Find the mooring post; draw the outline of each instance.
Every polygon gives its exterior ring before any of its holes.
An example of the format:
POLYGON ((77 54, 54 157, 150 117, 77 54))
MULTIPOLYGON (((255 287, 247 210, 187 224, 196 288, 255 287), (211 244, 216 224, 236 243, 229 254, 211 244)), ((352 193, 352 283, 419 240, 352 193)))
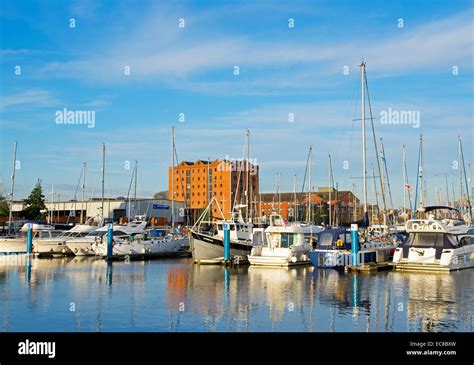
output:
POLYGON ((224 260, 225 262, 229 262, 231 258, 230 249, 230 232, 229 225, 230 224, 226 223, 224 225, 224 260))
POLYGON ((358 259, 359 253, 359 243, 358 228, 358 224, 351 224, 351 241, 352 261, 352 266, 359 266, 359 257, 358 259))
POLYGON ((32 254, 32 249, 33 249, 32 245, 33 237, 33 233, 32 224, 28 224, 27 229, 27 245, 26 250, 27 254, 32 254))
POLYGON ((110 258, 112 257, 113 251, 113 225, 108 223, 107 245, 107 257, 110 258))

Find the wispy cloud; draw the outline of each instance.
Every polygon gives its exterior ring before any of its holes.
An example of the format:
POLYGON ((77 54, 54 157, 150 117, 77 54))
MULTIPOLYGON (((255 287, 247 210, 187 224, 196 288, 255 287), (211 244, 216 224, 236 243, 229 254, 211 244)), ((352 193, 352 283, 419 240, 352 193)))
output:
MULTIPOLYGON (((43 74, 57 77, 76 78, 97 82, 116 82, 124 79, 124 66, 131 66, 130 79, 139 81, 158 79, 172 87, 190 87, 197 91, 214 90, 218 92, 238 88, 242 93, 294 88, 313 88, 323 80, 342 73, 342 66, 347 65, 353 69, 364 57, 369 63, 374 75, 393 75, 444 69, 448 73, 449 67, 456 65, 471 69, 473 39, 472 35, 473 27, 470 11, 454 15, 449 18, 415 26, 411 25, 397 31, 388 38, 367 40, 356 35, 330 45, 316 42, 276 40, 268 39, 262 40, 254 39, 250 36, 222 35, 210 35, 197 28, 191 36, 191 29, 179 29, 177 25, 178 13, 154 13, 139 26, 140 31, 127 38, 120 34, 120 42, 108 41, 100 57, 93 56, 62 62, 49 63, 42 70, 43 74), (202 82, 198 76, 215 69, 231 76, 234 65, 239 65, 248 77, 244 81, 232 82, 208 80, 202 82), (267 71, 264 75, 248 73, 250 69, 257 71, 264 67, 267 71), (152 42, 142 40, 144 33, 146 40, 157 39, 152 42)), ((198 13, 195 17, 206 16, 198 13)))
POLYGON ((52 95, 49 91, 43 89, 37 88, 32 88, 7 96, 2 97, 0 101, 0 110, 12 109, 18 107, 32 106, 37 107, 44 107, 57 106, 59 102, 57 98, 52 95))

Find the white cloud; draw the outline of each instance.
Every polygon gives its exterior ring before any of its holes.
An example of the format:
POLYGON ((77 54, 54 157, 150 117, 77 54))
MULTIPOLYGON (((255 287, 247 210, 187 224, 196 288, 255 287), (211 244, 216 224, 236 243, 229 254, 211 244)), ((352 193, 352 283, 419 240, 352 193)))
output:
MULTIPOLYGON (((107 41, 107 45, 101 45, 100 57, 91 49, 92 56, 63 62, 49 63, 43 70, 44 74, 100 82, 115 82, 124 79, 123 69, 126 64, 131 67, 130 80, 150 81, 158 79, 172 87, 180 88, 190 86, 202 91, 215 88, 216 92, 234 88, 236 83, 228 82, 201 81, 197 76, 211 70, 232 73, 232 66, 239 65, 243 71, 265 69, 264 77, 259 71, 252 74, 240 86, 242 92, 249 92, 255 89, 268 91, 273 88, 312 88, 324 79, 342 73, 342 66, 349 65, 353 70, 362 58, 367 59, 372 75, 392 75, 443 69, 447 71, 454 65, 471 68, 473 41, 472 35, 473 27, 469 12, 457 14, 449 18, 399 30, 389 38, 369 42, 357 33, 344 41, 330 45, 304 41, 256 40, 249 36, 221 35, 209 34, 188 29, 179 30, 177 26, 178 14, 158 12, 146 19, 131 36, 118 35, 118 40, 107 41)), ((199 13, 189 17, 198 19, 207 15, 199 13)))
POLYGON ((59 102, 49 91, 42 89, 36 88, 32 88, 7 96, 2 97, 0 101, 0 109, 11 109, 15 107, 22 106, 22 107, 27 106, 44 107, 57 106, 59 102))

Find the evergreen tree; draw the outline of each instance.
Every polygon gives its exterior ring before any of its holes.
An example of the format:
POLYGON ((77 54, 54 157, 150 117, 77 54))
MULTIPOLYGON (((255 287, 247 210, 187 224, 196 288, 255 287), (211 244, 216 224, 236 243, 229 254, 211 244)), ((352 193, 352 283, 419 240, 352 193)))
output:
POLYGON ((0 192, 0 216, 3 217, 8 217, 9 215, 9 205, 6 198, 4 196, 2 192, 0 192))
POLYGON ((39 218, 41 214, 41 210, 46 210, 45 202, 45 198, 43 193, 40 179, 38 179, 37 183, 31 192, 29 196, 24 202, 27 206, 23 211, 22 214, 26 219, 32 219, 34 220, 39 218))

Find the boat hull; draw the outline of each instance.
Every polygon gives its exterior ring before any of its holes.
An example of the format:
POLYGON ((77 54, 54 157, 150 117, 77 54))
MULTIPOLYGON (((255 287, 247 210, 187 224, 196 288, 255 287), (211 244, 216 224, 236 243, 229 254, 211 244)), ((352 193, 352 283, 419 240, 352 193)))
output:
MULTIPOLYGON (((166 239, 162 240, 156 240, 146 241, 130 242, 114 244, 112 254, 115 257, 139 257, 143 258, 152 257, 168 256, 177 253, 182 250, 183 239, 166 239)), ((94 246, 94 250, 97 255, 103 257, 107 256, 107 245, 102 244, 94 246)))
POLYGON ((250 255, 248 257, 250 264, 256 266, 269 266, 284 267, 310 264, 309 257, 309 247, 283 248, 279 247, 271 248, 264 246, 253 247, 250 255))
POLYGON ((68 247, 64 241, 34 241, 34 248, 35 246, 34 252, 41 256, 58 256, 72 254, 71 250, 68 247))
POLYGON ((393 264, 396 271, 424 271, 447 272, 471 268, 474 268, 474 245, 470 245, 455 249, 443 250, 439 259, 435 257, 434 249, 430 248, 426 249, 420 248, 410 248, 408 254, 408 258, 403 258, 403 252, 401 248, 396 250, 394 257, 393 264))
MULTIPOLYGON (((223 239, 219 237, 212 237, 195 232, 191 232, 189 242, 194 262, 199 263, 202 261, 213 260, 224 257, 224 246, 223 239)), ((248 261, 248 256, 250 253, 253 246, 252 244, 247 244, 240 242, 230 241, 230 253, 231 257, 238 257, 240 263, 248 261)))
POLYGON ((24 239, 12 238, 5 238, 0 240, 0 253, 4 254, 13 253, 26 253, 27 250, 26 245, 26 240, 24 239))
MULTIPOLYGON (((352 252, 345 250, 327 250, 317 249, 309 252, 309 256, 311 264, 316 267, 321 268, 343 268, 348 265, 352 265, 352 252)), ((363 250, 359 252, 359 264, 366 264, 380 262, 377 258, 377 254, 376 250, 363 250)))
POLYGON ((81 241, 77 242, 69 241, 66 244, 67 248, 76 256, 94 256, 95 254, 94 250, 92 248, 93 242, 87 242, 81 241))

